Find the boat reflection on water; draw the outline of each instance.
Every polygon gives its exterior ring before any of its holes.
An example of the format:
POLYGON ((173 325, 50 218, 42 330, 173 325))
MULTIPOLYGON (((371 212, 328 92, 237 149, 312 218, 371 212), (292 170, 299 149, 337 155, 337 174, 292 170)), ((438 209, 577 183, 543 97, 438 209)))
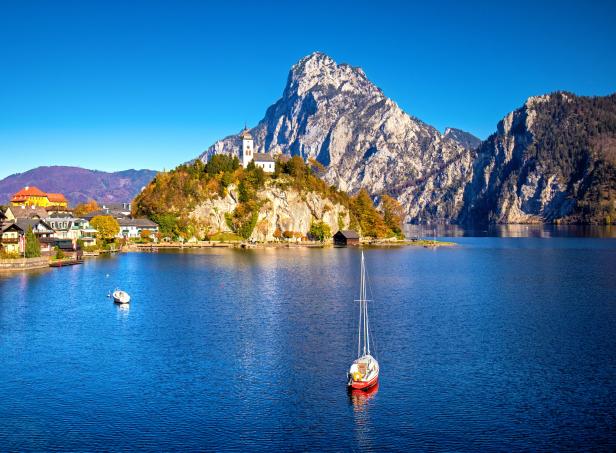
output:
POLYGON ((117 314, 118 318, 127 318, 128 314, 130 310, 130 305, 128 304, 114 304, 117 310, 117 314))
POLYGON ((378 381, 375 385, 365 390, 357 389, 353 389, 349 388, 348 392, 350 401, 355 411, 362 411, 366 410, 369 406, 370 400, 374 398, 378 392, 379 386, 378 381))

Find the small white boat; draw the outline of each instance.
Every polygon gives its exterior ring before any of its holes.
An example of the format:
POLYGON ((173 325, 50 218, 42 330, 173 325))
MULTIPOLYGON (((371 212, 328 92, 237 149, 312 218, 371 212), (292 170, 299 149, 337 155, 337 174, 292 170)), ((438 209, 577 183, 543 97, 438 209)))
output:
POLYGON ((113 299, 114 303, 123 304, 128 304, 130 301, 130 297, 128 293, 124 291, 120 290, 115 290, 112 294, 113 299))

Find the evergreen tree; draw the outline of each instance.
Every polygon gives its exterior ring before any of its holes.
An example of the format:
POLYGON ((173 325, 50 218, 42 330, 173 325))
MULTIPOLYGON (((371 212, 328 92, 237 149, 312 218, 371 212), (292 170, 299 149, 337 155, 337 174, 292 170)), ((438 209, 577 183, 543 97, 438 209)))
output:
POLYGON ((29 226, 25 238, 26 242, 25 249, 25 254, 26 258, 32 258, 41 256, 40 244, 33 231, 31 226, 29 226))

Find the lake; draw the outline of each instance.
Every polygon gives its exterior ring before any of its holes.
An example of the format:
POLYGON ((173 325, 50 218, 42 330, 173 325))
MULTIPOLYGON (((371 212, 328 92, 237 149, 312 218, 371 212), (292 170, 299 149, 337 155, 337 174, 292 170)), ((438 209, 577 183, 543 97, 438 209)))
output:
POLYGON ((347 393, 346 372, 356 353, 357 307, 360 250, 354 248, 237 250, 215 249, 187 252, 134 253, 88 260, 84 265, 0 277, 0 450, 164 450, 435 450, 439 451, 616 449, 616 240, 611 233, 577 235, 568 230, 566 234, 450 234, 459 245, 451 248, 367 248, 365 253, 373 302, 369 304, 376 356, 381 366, 380 385, 373 393, 347 393), (115 306, 106 295, 117 286, 132 294, 130 308, 115 306))

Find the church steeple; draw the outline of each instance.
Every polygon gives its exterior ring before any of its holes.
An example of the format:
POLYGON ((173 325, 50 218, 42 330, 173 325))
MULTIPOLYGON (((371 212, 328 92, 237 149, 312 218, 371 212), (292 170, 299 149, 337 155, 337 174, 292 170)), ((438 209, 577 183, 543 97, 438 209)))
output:
POLYGON ((241 153, 241 158, 242 165, 245 169, 249 163, 253 160, 254 156, 254 142, 253 138, 245 124, 244 130, 239 135, 242 142, 241 153))

